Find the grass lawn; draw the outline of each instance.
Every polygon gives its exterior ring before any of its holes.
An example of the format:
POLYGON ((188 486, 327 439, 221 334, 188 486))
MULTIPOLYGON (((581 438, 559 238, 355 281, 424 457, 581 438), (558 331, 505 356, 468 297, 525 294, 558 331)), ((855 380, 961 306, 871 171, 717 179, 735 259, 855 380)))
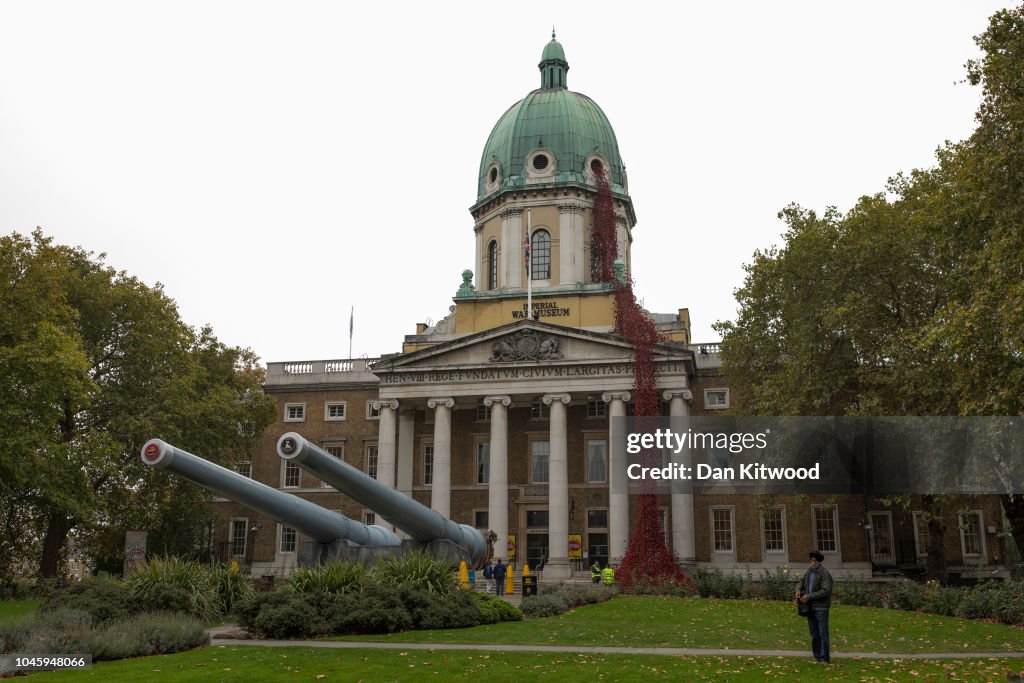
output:
POLYGON ((0 601, 0 623, 8 622, 22 618, 36 611, 36 610, 42 602, 37 600, 8 600, 4 601, 0 601))
MULTIPOLYGON (((228 645, 169 655, 95 664, 91 671, 41 672, 31 675, 41 681, 243 681, 365 681, 450 680, 531 681, 559 677, 582 677, 589 681, 690 680, 739 681, 786 680, 919 681, 923 680, 1004 681, 1008 673, 1024 671, 1024 659, 916 660, 836 659, 830 667, 815 665, 811 657, 727 656, 684 656, 572 653, 496 652, 441 650, 286 648, 228 645)), ((578 609, 559 617, 449 631, 421 631, 364 639, 409 642, 601 646, 647 646, 809 650, 806 623, 788 603, 704 600, 645 596, 620 597, 603 604, 578 609)), ((1007 626, 889 610, 836 606, 831 613, 834 652, 1024 652, 1024 630, 1007 626)))
POLYGON ((307 648, 261 648, 249 646, 228 646, 207 648, 173 655, 97 663, 91 671, 47 672, 33 673, 32 677, 41 681, 103 681, 230 682, 251 683, 255 681, 414 681, 419 680, 538 681, 557 676, 557 680, 614 681, 662 680, 669 681, 762 681, 766 679, 790 680, 915 681, 927 680, 1004 681, 1007 673, 1024 669, 1022 660, 929 661, 913 660, 844 660, 827 667, 816 665, 809 658, 751 657, 687 657, 530 653, 487 653, 464 651, 338 650, 307 648))
MULTIPOLYGON (((618 597, 605 603, 583 607, 556 617, 455 630, 405 632, 388 636, 353 637, 346 640, 376 640, 465 644, 517 644, 760 649, 809 650, 806 620, 796 615, 794 606, 788 603, 639 596, 618 597)), ((1024 629, 997 624, 902 611, 837 605, 830 612, 830 633, 834 652, 1024 652, 1024 629)))

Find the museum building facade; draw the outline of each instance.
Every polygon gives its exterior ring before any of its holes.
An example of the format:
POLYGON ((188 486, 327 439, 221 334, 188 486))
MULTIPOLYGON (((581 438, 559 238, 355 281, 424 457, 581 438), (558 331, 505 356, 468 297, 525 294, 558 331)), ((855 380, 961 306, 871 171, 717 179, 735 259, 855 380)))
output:
MULTIPOLYGON (((486 142, 478 171, 478 195, 471 208, 476 271, 467 271, 446 317, 434 325, 418 324, 397 353, 373 359, 347 359, 269 363, 264 391, 278 402, 278 419, 262 437, 251 461, 236 464, 237 471, 368 524, 376 515, 276 454, 276 441, 286 432, 296 431, 331 454, 450 518, 496 535, 495 556, 543 570, 545 578, 563 579, 594 561, 617 563, 625 553, 637 512, 637 498, 625 492, 627 458, 622 445, 610 439, 612 421, 631 414, 634 349, 614 332, 615 286, 593 278, 590 228, 599 175, 607 177, 615 210, 617 253, 628 275, 636 217, 614 131, 596 102, 567 88, 568 61, 554 34, 541 55, 541 86, 510 107, 499 119, 486 142)), ((683 567, 706 566, 757 572, 804 563, 809 547, 823 551, 834 573, 867 577, 882 567, 919 563, 924 546, 921 517, 909 509, 901 513, 859 496, 797 496, 766 502, 752 495, 668 493, 659 495, 660 521, 667 545, 683 567)), ((667 314, 650 314, 665 340, 654 347, 658 395, 664 416, 711 415, 729 409, 730 395, 715 345, 692 342, 688 308, 667 314)), ((215 546, 221 559, 239 558, 253 575, 286 573, 295 563, 303 537, 297 531, 223 499, 216 501, 215 546)), ((946 534, 947 556, 967 565, 999 566, 999 545, 987 530, 999 519, 998 506, 984 501, 960 515, 960 534, 946 534)))

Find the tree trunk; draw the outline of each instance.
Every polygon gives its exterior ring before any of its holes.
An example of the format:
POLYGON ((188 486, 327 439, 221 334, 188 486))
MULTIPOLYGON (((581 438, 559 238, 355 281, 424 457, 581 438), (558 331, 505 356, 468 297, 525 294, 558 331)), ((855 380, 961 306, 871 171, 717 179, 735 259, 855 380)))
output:
POLYGON ((1024 556, 1024 495, 1017 495, 1005 494, 1000 496, 1003 509, 1009 523, 1012 537, 1020 554, 1024 556))
POLYGON ((40 563, 39 571, 42 578, 56 578, 64 560, 63 556, 67 538, 71 525, 66 516, 55 513, 50 515, 47 526, 40 563))

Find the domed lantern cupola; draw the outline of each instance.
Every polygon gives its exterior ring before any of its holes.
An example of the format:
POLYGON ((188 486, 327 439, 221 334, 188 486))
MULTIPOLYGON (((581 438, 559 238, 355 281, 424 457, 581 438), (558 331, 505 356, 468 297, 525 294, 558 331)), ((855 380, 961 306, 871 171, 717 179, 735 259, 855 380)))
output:
POLYGON ((558 88, 567 89, 566 79, 569 68, 562 46, 556 39, 554 28, 551 41, 545 46, 539 67, 542 77, 541 89, 547 89, 558 88))
POLYGON ((617 250, 628 272, 631 266, 632 229, 637 222, 615 133, 605 113, 592 98, 567 88, 568 65, 563 47, 553 30, 538 64, 541 75, 540 87, 530 92, 504 112, 493 127, 483 149, 477 180, 477 200, 470 210, 474 220, 476 288, 459 296, 463 302, 522 297, 532 291, 535 303, 538 297, 594 296, 607 295, 607 287, 593 276, 590 233, 593 207, 598 187, 598 174, 606 175, 615 209, 617 250))

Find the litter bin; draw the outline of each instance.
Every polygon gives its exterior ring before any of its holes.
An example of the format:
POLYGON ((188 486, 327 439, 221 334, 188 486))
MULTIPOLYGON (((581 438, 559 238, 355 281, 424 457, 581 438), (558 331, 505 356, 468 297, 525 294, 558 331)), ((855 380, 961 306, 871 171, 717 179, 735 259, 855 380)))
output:
POLYGON ((522 596, 524 597, 537 595, 537 579, 536 575, 522 576, 522 596))

